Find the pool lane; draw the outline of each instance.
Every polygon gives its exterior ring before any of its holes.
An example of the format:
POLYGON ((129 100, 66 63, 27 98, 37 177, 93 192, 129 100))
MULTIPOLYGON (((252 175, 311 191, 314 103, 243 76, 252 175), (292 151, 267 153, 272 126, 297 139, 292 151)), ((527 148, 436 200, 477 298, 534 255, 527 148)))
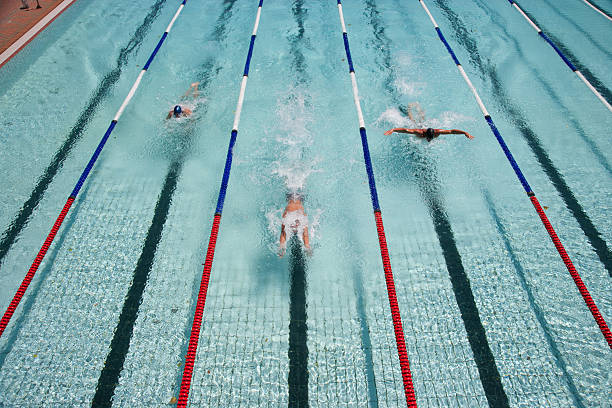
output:
POLYGON ((131 39, 121 50, 117 58, 116 67, 104 75, 65 139, 56 151, 47 168, 43 171, 29 197, 23 204, 16 216, 3 233, 0 242, 0 267, 11 247, 29 222, 30 218, 42 199, 49 185, 63 166, 64 162, 81 138, 102 102, 109 96, 114 86, 120 78, 123 69, 127 63, 129 58, 139 47, 144 37, 150 29, 151 25, 158 17, 162 7, 166 0, 159 0, 151 8, 141 24, 135 31, 131 39))
MULTIPOLYGON (((445 261, 455 296, 478 369, 481 381, 490 405, 499 406, 508 406, 508 401, 494 357, 491 351, 474 297, 468 276, 463 265, 451 225, 448 219, 446 205, 441 195, 437 164, 417 149, 410 151, 408 158, 413 174, 417 178, 421 193, 428 205, 430 214, 434 227, 445 261)), ((393 85, 397 79, 391 69, 393 57, 390 52, 391 44, 385 33, 384 25, 374 0, 368 0, 365 4, 374 36, 375 46, 387 70, 388 77, 384 80, 387 94, 391 96, 393 102, 396 106, 400 106, 401 97, 393 85)))
MULTIPOLYGON (((142 169, 131 168, 124 158, 117 158, 111 153, 101 161, 101 180, 90 181, 87 186, 96 185, 93 200, 100 199, 100 203, 91 202, 84 205, 82 215, 74 224, 65 228, 72 232, 64 242, 69 248, 61 247, 62 256, 57 258, 36 301, 13 348, 16 352, 22 344, 32 340, 31 333, 40 331, 35 326, 42 327, 39 318, 41 313, 55 315, 55 322, 50 326, 58 328, 39 335, 45 335, 45 340, 37 340, 41 351, 35 355, 43 365, 51 358, 61 365, 61 356, 76 362, 79 358, 85 359, 81 366, 85 372, 78 376, 86 382, 93 373, 99 374, 97 365, 104 360, 103 356, 95 357, 88 353, 103 352, 106 345, 101 339, 112 333, 115 302, 120 306, 122 294, 127 293, 122 287, 126 282, 122 278, 123 267, 130 268, 134 248, 140 252, 142 240, 139 236, 141 229, 137 223, 142 222, 146 225, 153 213, 149 199, 155 200, 158 190, 155 169, 143 178, 142 169), (53 336, 68 318, 66 314, 73 314, 100 307, 99 313, 92 313, 92 317, 82 316, 80 323, 101 329, 97 336, 75 334, 73 344, 63 345, 53 336), (63 280, 61 302, 47 297, 57 295, 53 288, 57 282, 63 280), (74 268, 69 268, 69 256, 75 253, 84 254, 74 268), (110 189, 107 183, 109 168, 118 171, 110 189), (114 310, 109 315, 105 315, 103 305, 109 305, 114 310), (90 296, 97 286, 103 296, 90 296), (48 299, 55 304, 51 307, 44 307, 48 299), (81 348, 81 352, 69 351, 70 347, 81 348), (131 244, 126 243, 125 237, 133 237, 131 244), (107 269, 102 274, 97 273, 97 268, 107 269), (73 275, 69 272, 75 270, 83 272, 73 275), (144 194, 131 194, 142 189, 144 194), (75 243, 79 239, 84 241, 80 244, 75 243), (111 242, 106 241, 103 237, 109 238, 111 242), (115 235, 117 229, 122 232, 115 235), (103 231, 105 225, 109 230, 103 231), (85 350, 89 351, 83 356, 85 350)), ((55 391, 64 387, 65 382, 60 379, 69 372, 54 369, 52 363, 49 368, 53 372, 40 371, 43 377, 37 386, 44 386, 46 380, 57 383, 40 395, 48 402, 70 404, 88 399, 82 395, 91 392, 91 386, 84 386, 76 393, 64 393, 55 391)), ((14 366, 14 358, 20 354, 12 353, 5 362, 3 371, 19 370, 19 365, 14 366)), ((120 151, 134 153, 132 145, 124 139, 120 151)), ((71 319, 71 324, 78 334, 83 327, 71 319)), ((9 387, 3 395, 7 398, 15 397, 9 387)), ((12 378, 12 374, 7 374, 6 379, 12 378)), ((163 183, 163 177, 158 180, 163 183)), ((130 128, 129 122, 125 125, 130 128)))

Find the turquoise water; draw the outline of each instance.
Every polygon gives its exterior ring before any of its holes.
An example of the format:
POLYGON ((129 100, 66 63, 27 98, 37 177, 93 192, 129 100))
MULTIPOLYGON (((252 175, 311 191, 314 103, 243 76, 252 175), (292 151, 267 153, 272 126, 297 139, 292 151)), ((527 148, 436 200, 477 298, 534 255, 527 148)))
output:
MULTIPOLYGON (((466 86, 417 1, 346 1, 344 12, 367 130, 416 394, 419 406, 486 406, 493 399, 485 384, 498 383, 511 406, 606 406, 610 400, 610 351, 466 86), (465 129, 476 137, 448 136, 428 143, 401 135, 382 136, 387 128, 411 125, 399 108, 417 101, 426 112, 425 126, 465 129), (486 341, 473 346, 475 315, 461 312, 467 293, 473 293, 475 309, 486 341), (477 361, 483 348, 489 349, 494 361, 477 361), (494 367, 500 377, 482 371, 494 367), (469 281, 466 293, 456 286, 469 281)), ((404 396, 336 2, 264 1, 208 293, 190 397, 191 406, 303 406, 377 406, 404 406, 404 396), (303 191, 314 252, 301 265, 299 252, 277 257, 280 220, 287 191, 303 191), (305 271, 306 330, 297 334, 309 350, 306 367, 290 367, 297 352, 290 343, 291 308, 298 302, 294 277, 299 269, 305 271), (290 381, 292 368, 309 375, 290 381)), ((122 371, 114 389, 113 406, 167 406, 178 393, 188 339, 257 1, 188 2, 117 126, 0 342, 0 406, 91 406, 129 288, 147 250, 152 259, 122 371), (192 102, 194 117, 166 123, 165 115, 193 81, 201 81, 201 96, 192 102), (151 248, 155 228, 160 241, 151 248)), ((0 225, 4 244, 11 229, 21 224, 0 262, 0 306, 5 310, 86 163, 177 8, 177 1, 126 2, 79 0, 1 70, 0 105, 6 113, 2 119, 0 225), (26 221, 17 222, 28 199, 37 204, 26 221)), ((608 248, 611 241, 612 163, 611 115, 507 2, 430 0, 428 6, 471 79, 552 222, 607 323, 612 322, 610 276, 595 248, 597 235, 608 248)), ((524 1, 519 3, 607 89, 612 89, 610 23, 580 1, 524 1)), ((612 1, 598 0, 600 6, 611 12, 612 1)))

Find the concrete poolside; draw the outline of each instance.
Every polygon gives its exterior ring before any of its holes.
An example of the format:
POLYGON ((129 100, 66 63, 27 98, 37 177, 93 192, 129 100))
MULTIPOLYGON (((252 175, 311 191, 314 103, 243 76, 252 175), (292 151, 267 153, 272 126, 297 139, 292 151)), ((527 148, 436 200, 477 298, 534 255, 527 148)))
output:
POLYGON ((0 67, 13 56, 47 26, 53 19, 75 1, 73 0, 38 0, 40 7, 38 9, 36 0, 26 0, 30 8, 21 10, 22 4, 21 0, 3 0, 0 4, 0 67))

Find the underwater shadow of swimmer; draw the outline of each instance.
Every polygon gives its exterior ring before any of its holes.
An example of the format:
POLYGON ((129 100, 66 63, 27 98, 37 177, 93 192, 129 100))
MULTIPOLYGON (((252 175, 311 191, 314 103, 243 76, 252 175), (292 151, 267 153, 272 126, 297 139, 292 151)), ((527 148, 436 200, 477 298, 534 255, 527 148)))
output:
POLYGON ((438 174, 435 158, 429 158, 427 150, 431 145, 429 142, 408 140, 401 138, 391 138, 389 142, 384 144, 383 148, 378 157, 374 157, 372 160, 378 163, 377 168, 381 177, 384 181, 393 185, 415 182, 418 184, 421 195, 424 200, 428 200, 433 196, 439 196, 440 192, 441 181, 438 174))

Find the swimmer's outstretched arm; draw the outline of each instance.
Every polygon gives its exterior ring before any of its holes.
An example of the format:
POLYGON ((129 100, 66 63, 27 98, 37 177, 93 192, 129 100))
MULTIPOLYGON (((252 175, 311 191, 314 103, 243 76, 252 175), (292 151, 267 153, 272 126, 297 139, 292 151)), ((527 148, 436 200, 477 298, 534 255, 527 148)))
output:
POLYGON ((385 132, 384 131, 384 135, 389 135, 395 132, 398 133, 405 133, 418 135, 422 135, 424 131, 423 129, 416 129, 398 128, 394 128, 385 132))
POLYGON ((446 130, 444 129, 435 129, 436 133, 441 134, 461 134, 465 135, 468 139, 473 139, 474 137, 470 134, 467 132, 457 129, 446 130))

